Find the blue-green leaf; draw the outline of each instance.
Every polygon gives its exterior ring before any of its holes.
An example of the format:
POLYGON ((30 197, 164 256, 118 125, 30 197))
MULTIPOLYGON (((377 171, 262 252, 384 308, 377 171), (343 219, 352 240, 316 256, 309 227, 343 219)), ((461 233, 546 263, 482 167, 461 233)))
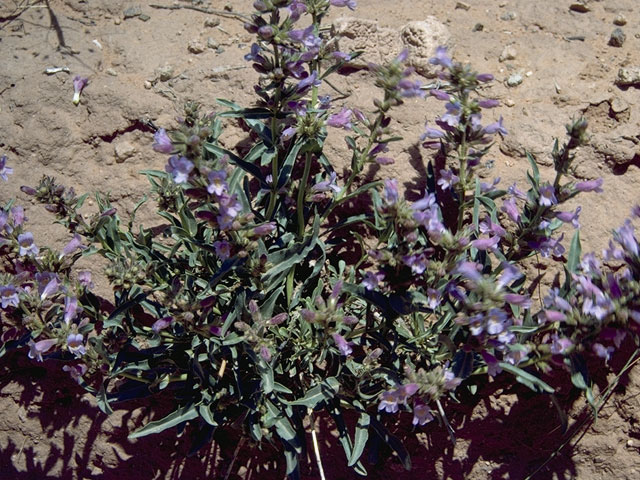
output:
POLYGON ((165 417, 159 420, 150 422, 143 427, 132 433, 128 437, 129 439, 133 439, 145 436, 151 434, 158 433, 175 426, 198 417, 198 413, 194 404, 179 408, 165 417))

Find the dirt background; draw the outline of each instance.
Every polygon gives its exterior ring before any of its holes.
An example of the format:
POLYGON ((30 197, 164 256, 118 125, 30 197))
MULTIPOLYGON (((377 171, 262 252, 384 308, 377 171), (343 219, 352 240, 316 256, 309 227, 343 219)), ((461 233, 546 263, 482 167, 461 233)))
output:
MULTIPOLYGON (((37 242, 62 246, 69 239, 63 228, 51 227, 52 216, 19 191, 19 185, 35 185, 44 173, 81 192, 108 191, 121 214, 129 214, 148 188, 140 169, 163 169, 166 158, 151 151, 152 135, 146 121, 171 129, 185 100, 202 102, 204 112, 216 109, 215 98, 224 98, 248 104, 257 75, 243 59, 253 39, 231 13, 250 13, 251 1, 155 1, 159 5, 182 7, 173 10, 153 8, 151 3, 116 0, 3 0, 0 7, 0 150, 7 155, 15 174, 0 186, 0 203, 15 197, 24 206, 37 242), (74 74, 90 77, 79 106, 72 105, 74 74), (49 67, 69 67, 69 73, 44 74, 49 67), (206 13, 202 9, 225 11, 225 15, 206 13)), ((483 172, 490 178, 500 176, 505 187, 517 180, 523 184, 527 163, 523 152, 530 151, 542 166, 542 174, 551 178, 550 153, 553 137, 564 136, 564 123, 581 114, 590 120, 591 145, 579 151, 576 175, 583 180, 604 177, 605 192, 581 198, 583 250, 602 251, 610 234, 640 199, 640 90, 615 85, 619 68, 640 68, 640 11, 635 0, 573 2, 566 0, 465 0, 359 0, 356 12, 335 8, 333 20, 342 15, 377 21, 378 32, 369 24, 369 37, 357 39, 370 47, 374 60, 397 54, 402 31, 409 21, 427 20, 438 32, 411 50, 415 55, 444 40, 459 61, 472 62, 476 70, 494 73, 497 79, 485 93, 504 104, 488 114, 487 123, 503 115, 509 134, 493 148, 492 167, 483 172), (620 47, 610 45, 611 33, 619 27, 626 36, 620 47), (518 74, 523 83, 509 87, 506 81, 518 74)), ((230 432, 218 431, 212 447, 186 460, 188 433, 176 439, 175 431, 132 442, 125 435, 138 425, 162 414, 167 407, 154 398, 144 404, 126 404, 106 418, 57 365, 30 364, 23 353, 10 355, 0 360, 0 479, 50 479, 282 478, 284 465, 276 451, 266 445, 261 453, 237 441, 230 432)), ((392 458, 384 467, 368 466, 372 478, 521 479, 525 478, 640 479, 640 373, 636 370, 624 377, 594 423, 588 422, 582 399, 558 376, 559 403, 570 412, 568 434, 564 434, 549 398, 498 382, 486 383, 478 397, 460 398, 470 406, 451 405, 448 414, 459 441, 452 447, 443 428, 433 423, 413 435, 410 425, 400 425, 397 434, 406 435, 415 470, 405 473, 392 458)), ((383 177, 398 177, 408 192, 419 187, 429 153, 418 146, 425 119, 433 121, 443 104, 429 99, 408 101, 397 113, 394 128, 406 138, 392 147, 396 163, 377 173, 383 177)), ((357 478, 348 468, 329 424, 319 423, 322 450, 327 479, 357 478)), ((350 96, 335 104, 368 109, 375 94, 370 74, 363 70, 336 83, 350 96)), ((340 165, 345 150, 339 136, 333 131, 330 152, 340 165)), ((628 344, 611 363, 617 372, 634 347, 628 344)), ((320 478, 311 456, 302 469, 304 478, 320 478)), ((231 148, 243 139, 241 131, 232 128, 224 141, 231 148)), ((150 207, 139 218, 148 225, 154 223, 150 207)), ((613 377, 595 376, 601 391, 613 377)))

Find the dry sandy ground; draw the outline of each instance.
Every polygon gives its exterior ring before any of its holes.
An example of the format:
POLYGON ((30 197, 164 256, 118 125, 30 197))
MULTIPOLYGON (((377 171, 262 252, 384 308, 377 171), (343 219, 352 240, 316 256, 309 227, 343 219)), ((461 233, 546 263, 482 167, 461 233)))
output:
MULTIPOLYGON (((33 231, 42 243, 61 244, 68 239, 63 229, 51 227, 51 216, 19 192, 19 185, 34 185, 43 174, 52 175, 79 192, 108 191, 123 215, 130 211, 146 190, 146 180, 137 173, 147 168, 163 169, 165 159, 151 150, 152 134, 145 121, 171 128, 184 100, 196 100, 212 111, 219 96, 244 104, 250 102, 255 73, 243 60, 252 40, 236 18, 197 11, 204 8, 249 13, 251 2, 237 0, 204 2, 157 0, 152 3, 197 8, 159 9, 144 1, 102 0, 4 0, 0 7, 0 152, 7 155, 15 174, 0 186, 0 202, 15 196, 25 205, 33 231), (73 75, 90 77, 79 107, 71 104, 73 75), (69 67, 69 73, 44 74, 48 67, 69 67), (123 18, 130 7, 140 7, 141 15, 123 18)), ((567 0, 393 0, 360 0, 355 15, 391 29, 378 36, 376 55, 393 54, 384 43, 408 22, 432 16, 445 27, 456 60, 472 62, 477 70, 497 75, 487 95, 501 99, 503 106, 490 114, 503 117, 510 134, 494 148, 489 177, 501 176, 503 186, 522 179, 527 166, 523 151, 531 151, 548 177, 553 137, 563 135, 566 121, 582 114, 590 120, 592 142, 579 152, 577 176, 587 179, 605 177, 605 192, 582 200, 583 249, 601 251, 612 228, 620 224, 640 197, 640 89, 615 85, 620 68, 640 68, 640 11, 635 0, 574 2, 567 0), (626 37, 621 46, 608 45, 614 28, 620 28, 626 37), (519 74, 523 83, 509 88, 505 81, 519 74)), ((32 365, 21 355, 11 355, 0 360, 0 479, 142 478, 282 478, 283 464, 269 446, 257 457, 247 444, 238 449, 227 432, 218 432, 216 445, 185 461, 186 437, 176 439, 174 432, 130 443, 125 434, 166 407, 153 401, 138 405, 127 405, 107 419, 56 365, 32 365)), ((369 467, 372 478, 522 479, 535 472, 533 478, 640 479, 640 372, 631 371, 602 410, 597 423, 581 427, 583 401, 562 381, 558 399, 570 412, 571 434, 563 436, 550 399, 496 383, 488 383, 483 393, 489 400, 465 399, 471 407, 451 406, 450 418, 459 435, 455 449, 441 428, 431 424, 415 437, 407 426, 409 451, 414 455, 414 471, 404 474, 391 459, 385 467, 369 467)), ((433 120, 442 106, 433 100, 411 100, 399 110, 395 127, 407 139, 393 146, 396 162, 378 175, 399 178, 407 190, 420 183, 420 172, 430 153, 417 147, 425 119, 433 120)), ((323 455, 329 479, 353 479, 329 425, 321 425, 323 455)), ((342 103, 368 109, 373 94, 371 76, 362 70, 339 84, 350 94, 342 103)), ((312 461, 302 467, 306 478, 320 478, 312 461)), ((632 346, 613 361, 613 369, 620 369, 632 346)), ((230 148, 243 139, 237 131, 225 140, 230 148)), ((344 147, 334 140, 331 153, 338 158, 344 147)), ((596 377, 600 389, 612 378, 596 377)), ((142 221, 153 222, 150 210, 143 213, 142 221)))

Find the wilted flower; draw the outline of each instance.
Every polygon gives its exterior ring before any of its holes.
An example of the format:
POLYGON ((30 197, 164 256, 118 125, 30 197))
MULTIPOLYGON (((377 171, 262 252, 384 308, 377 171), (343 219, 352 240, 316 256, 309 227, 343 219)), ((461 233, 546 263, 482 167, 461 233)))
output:
POLYGON ((78 105, 80 101, 80 95, 83 89, 88 83, 88 78, 82 77, 78 75, 73 78, 74 93, 73 98, 73 104, 78 105))
POLYGON ((0 176, 4 181, 8 181, 8 175, 12 174, 14 170, 6 165, 7 157, 6 155, 2 155, 1 157, 0 155, 0 176))

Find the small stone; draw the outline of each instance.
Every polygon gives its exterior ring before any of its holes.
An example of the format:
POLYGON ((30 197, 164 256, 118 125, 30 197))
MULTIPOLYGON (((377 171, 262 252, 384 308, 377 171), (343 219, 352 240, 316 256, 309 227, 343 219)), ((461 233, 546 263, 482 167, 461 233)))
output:
POLYGON ((467 11, 470 9, 470 5, 464 2, 457 2, 455 8, 456 9, 462 9, 466 11, 467 11))
POLYGON ((512 46, 506 46, 503 50, 499 57, 499 61, 502 62, 515 59, 517 55, 517 53, 516 49, 512 46))
POLYGON ((174 66, 173 66, 169 64, 166 64, 162 66, 158 68, 157 68, 155 72, 158 79, 163 82, 169 81, 174 75, 174 66))
POLYGON ((510 108, 516 105, 513 99, 508 98, 503 101, 504 105, 510 108))
POLYGON ((137 153, 135 147, 126 141, 122 141, 118 143, 114 146, 114 151, 116 158, 116 162, 120 164, 137 153))
POLYGON ((216 27, 220 25, 220 19, 216 18, 205 19, 204 25, 205 27, 209 27, 211 28, 216 27))
POLYGON ((523 76, 519 73, 515 73, 511 75, 510 75, 506 81, 506 85, 509 87, 515 87, 523 83, 523 76))
POLYGON ((140 16, 142 13, 141 7, 137 6, 126 8, 123 13, 124 19, 126 19, 133 18, 137 16, 140 16))
POLYGON ((627 111, 629 108, 629 104, 625 101, 622 99, 618 97, 614 97, 610 104, 611 108, 612 111, 616 114, 618 114, 627 111))
POLYGON ((115 18, 114 20, 114 24, 116 25, 120 25, 122 21, 120 18, 115 18))
POLYGON ((617 26, 623 26, 627 24, 627 22, 626 18, 623 14, 619 14, 614 18, 613 23, 617 26))
POLYGON ((196 40, 193 40, 189 42, 188 47, 188 51, 191 53, 195 54, 199 54, 205 51, 205 47, 200 41, 196 40))
POLYGON ((144 83, 144 88, 148 90, 152 88, 152 82, 148 80, 147 79, 144 83))
POLYGON ((612 31, 608 44, 608 45, 614 47, 622 47, 626 39, 626 36, 621 28, 617 28, 612 31))
POLYGON ((626 443, 627 447, 629 448, 633 448, 634 444, 633 440, 631 439, 629 439, 626 443))
POLYGON ((219 48, 219 42, 217 42, 214 38, 210 37, 208 37, 207 42, 207 48, 214 49, 214 50, 219 48))
POLYGON ((483 31, 484 29, 484 25, 481 23, 476 23, 472 29, 472 32, 483 31))
POLYGON ((504 13, 500 18, 505 21, 511 21, 516 19, 517 17, 517 13, 513 11, 509 11, 509 12, 504 13))
POLYGON ((140 14, 139 17, 140 20, 144 22, 149 21, 151 17, 148 15, 144 14, 140 14))
POLYGON ((231 3, 228 3, 224 5, 223 9, 228 12, 232 12, 234 11, 233 6, 231 3))
POLYGON ((106 69, 106 71, 108 75, 114 76, 114 77, 118 75, 117 71, 111 68, 106 69))
POLYGON ((591 10, 585 3, 581 2, 577 2, 570 5, 569 9, 572 11, 580 13, 586 13, 590 11, 591 10))

